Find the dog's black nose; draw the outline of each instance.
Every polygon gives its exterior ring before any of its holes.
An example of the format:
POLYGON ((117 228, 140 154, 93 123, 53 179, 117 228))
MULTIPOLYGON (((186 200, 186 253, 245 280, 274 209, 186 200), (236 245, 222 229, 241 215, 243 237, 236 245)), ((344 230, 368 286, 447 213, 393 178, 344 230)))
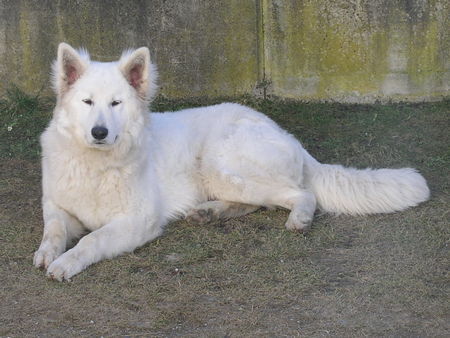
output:
POLYGON ((98 140, 101 140, 105 138, 108 134, 108 129, 104 127, 97 126, 93 128, 92 127, 91 133, 94 138, 98 140))

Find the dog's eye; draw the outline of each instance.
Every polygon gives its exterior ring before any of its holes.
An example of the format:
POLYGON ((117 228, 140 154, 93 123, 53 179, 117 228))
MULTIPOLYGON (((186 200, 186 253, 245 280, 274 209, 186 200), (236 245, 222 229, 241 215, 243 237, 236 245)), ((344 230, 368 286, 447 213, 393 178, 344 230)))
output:
POLYGON ((87 104, 89 105, 93 105, 93 101, 90 99, 83 99, 82 101, 87 104))
POLYGON ((120 104, 122 102, 119 100, 115 100, 111 102, 111 106, 116 106, 120 104))

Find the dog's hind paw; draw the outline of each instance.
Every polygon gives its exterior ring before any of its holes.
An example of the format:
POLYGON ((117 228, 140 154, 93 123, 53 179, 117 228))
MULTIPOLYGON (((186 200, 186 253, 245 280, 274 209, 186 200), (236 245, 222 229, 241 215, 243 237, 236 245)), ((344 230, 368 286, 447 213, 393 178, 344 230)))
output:
POLYGON ((217 216, 215 215, 214 210, 210 208, 211 209, 195 209, 189 212, 186 216, 186 221, 191 224, 193 224, 204 225, 214 221, 217 220, 217 216))
POLYGON ((296 231, 305 234, 311 229, 312 217, 309 215, 305 213, 299 212, 291 212, 287 221, 284 226, 289 230, 296 231))

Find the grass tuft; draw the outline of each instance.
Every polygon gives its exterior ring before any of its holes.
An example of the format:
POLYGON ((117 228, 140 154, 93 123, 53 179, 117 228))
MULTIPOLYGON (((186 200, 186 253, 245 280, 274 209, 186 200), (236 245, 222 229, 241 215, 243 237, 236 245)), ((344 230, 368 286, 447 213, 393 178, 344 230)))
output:
POLYGON ((40 154, 38 137, 45 127, 51 115, 50 113, 52 108, 53 100, 29 95, 16 87, 9 88, 4 96, 0 98, 0 137, 2 141, 0 145, 0 158, 16 158, 33 159, 38 158, 40 154))

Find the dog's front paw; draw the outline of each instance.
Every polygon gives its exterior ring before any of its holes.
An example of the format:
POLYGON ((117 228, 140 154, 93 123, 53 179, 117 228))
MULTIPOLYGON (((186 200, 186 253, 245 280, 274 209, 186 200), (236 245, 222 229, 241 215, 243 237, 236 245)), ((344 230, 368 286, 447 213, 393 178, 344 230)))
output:
POLYGON ((35 252, 33 262, 34 266, 38 268, 48 268, 48 267, 61 253, 56 250, 56 248, 46 247, 42 248, 42 247, 35 252))
POLYGON ((74 257, 69 252, 64 254, 57 259, 52 263, 50 265, 47 270, 47 276, 52 279, 59 281, 63 281, 64 280, 68 281, 71 277, 80 272, 84 269, 84 265, 80 261, 80 260, 74 257))

